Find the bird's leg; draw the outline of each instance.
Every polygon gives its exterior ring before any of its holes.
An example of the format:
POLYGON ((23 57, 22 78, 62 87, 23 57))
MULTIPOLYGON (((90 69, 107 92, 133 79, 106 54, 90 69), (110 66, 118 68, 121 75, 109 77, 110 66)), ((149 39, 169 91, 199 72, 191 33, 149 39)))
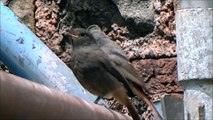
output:
POLYGON ((96 104, 98 104, 99 100, 100 102, 101 97, 99 95, 94 102, 96 104))
POLYGON ((98 96, 94 102, 94 103, 105 107, 106 108, 108 108, 108 106, 103 103, 99 104, 98 102, 103 98, 99 96, 98 96))
POLYGON ((113 108, 112 107, 116 102, 116 100, 114 100, 112 104, 111 104, 109 108, 113 108))

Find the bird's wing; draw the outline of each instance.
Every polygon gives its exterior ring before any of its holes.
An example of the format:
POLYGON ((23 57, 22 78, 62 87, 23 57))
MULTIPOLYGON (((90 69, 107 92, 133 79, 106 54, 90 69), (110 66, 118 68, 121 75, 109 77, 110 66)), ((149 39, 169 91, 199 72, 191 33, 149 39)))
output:
POLYGON ((142 78, 140 76, 131 64, 126 58, 119 57, 119 58, 118 60, 117 56, 110 55, 112 56, 109 56, 114 58, 112 59, 115 64, 118 69, 119 67, 118 71, 122 73, 126 79, 128 79, 130 81, 143 87, 144 85, 144 81, 140 79, 142 78))
MULTIPOLYGON (((101 64, 102 67, 106 69, 107 73, 108 72, 116 78, 117 78, 118 81, 122 83, 129 93, 131 95, 133 95, 131 83, 128 82, 124 76, 122 72, 119 71, 119 68, 116 67, 115 63, 114 63, 111 61, 109 61, 108 56, 104 53, 106 52, 101 51, 101 53, 95 54, 100 56, 96 56, 98 61, 96 61, 100 63, 98 64, 101 64)), ((93 51, 94 55, 95 53, 96 52, 100 52, 100 50, 98 51, 93 51)))
POLYGON ((140 77, 140 76, 129 62, 128 58, 125 53, 124 53, 120 47, 115 44, 114 43, 114 42, 110 40, 106 34, 101 31, 99 27, 95 26, 93 26, 90 28, 89 29, 93 36, 96 40, 100 46, 102 50, 103 50, 107 53, 110 58, 115 64, 118 68, 119 67, 118 71, 123 74, 125 78, 141 86, 144 86, 144 84, 140 77), (113 49, 112 47, 113 45, 113 49))

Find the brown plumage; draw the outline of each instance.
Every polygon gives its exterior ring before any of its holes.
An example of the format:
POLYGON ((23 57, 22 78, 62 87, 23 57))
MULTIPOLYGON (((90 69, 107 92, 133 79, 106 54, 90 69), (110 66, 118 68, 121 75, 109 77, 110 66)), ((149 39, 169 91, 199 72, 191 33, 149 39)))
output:
MULTIPOLYGON (((82 85, 84 87, 89 91, 94 94, 101 97, 105 97, 109 96, 114 98, 127 107, 134 120, 139 120, 140 118, 135 108, 129 100, 128 95, 137 95, 143 99, 152 109, 156 110, 152 104, 147 98, 141 88, 144 84, 137 78, 139 77, 137 73, 125 57, 123 57, 124 59, 117 58, 117 55, 112 55, 103 49, 97 42, 93 34, 89 30, 83 29, 78 28, 67 32, 67 36, 72 42, 73 47, 73 51, 71 63, 71 67, 75 75, 79 81, 82 85), (124 65, 124 60, 126 62, 124 65), (125 64, 128 63, 126 66, 125 64)), ((114 54, 120 54, 118 52, 114 54)))

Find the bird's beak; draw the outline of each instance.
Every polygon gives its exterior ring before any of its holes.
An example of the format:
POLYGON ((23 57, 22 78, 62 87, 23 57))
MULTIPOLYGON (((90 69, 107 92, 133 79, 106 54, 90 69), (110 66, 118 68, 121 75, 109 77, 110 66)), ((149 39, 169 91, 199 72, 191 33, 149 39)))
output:
POLYGON ((74 31, 72 27, 70 27, 65 30, 65 35, 69 35, 74 38, 78 38, 79 37, 77 33, 74 31))
POLYGON ((80 37, 78 35, 74 33, 70 33, 71 37, 76 38, 80 37))

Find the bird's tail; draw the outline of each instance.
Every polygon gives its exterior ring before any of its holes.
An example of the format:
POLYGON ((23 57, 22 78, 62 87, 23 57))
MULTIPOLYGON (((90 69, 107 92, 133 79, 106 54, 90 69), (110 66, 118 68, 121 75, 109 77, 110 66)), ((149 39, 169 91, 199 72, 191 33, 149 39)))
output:
POLYGON ((126 102, 127 102, 126 107, 127 107, 129 112, 131 115, 133 119, 134 120, 140 120, 140 118, 138 114, 136 109, 130 101, 128 97, 125 98, 127 99, 126 102))
POLYGON ((157 116, 159 120, 163 120, 163 119, 153 104, 148 98, 145 94, 143 90, 142 91, 141 87, 134 86, 133 91, 134 93, 144 101, 145 101, 146 105, 147 103, 148 105, 151 109, 157 116))
POLYGON ((127 107, 129 112, 131 115, 133 119, 134 120, 140 120, 140 118, 135 107, 135 105, 134 107, 127 95, 126 90, 123 86, 118 87, 116 90, 113 91, 113 97, 117 100, 122 104, 126 106, 127 107))

